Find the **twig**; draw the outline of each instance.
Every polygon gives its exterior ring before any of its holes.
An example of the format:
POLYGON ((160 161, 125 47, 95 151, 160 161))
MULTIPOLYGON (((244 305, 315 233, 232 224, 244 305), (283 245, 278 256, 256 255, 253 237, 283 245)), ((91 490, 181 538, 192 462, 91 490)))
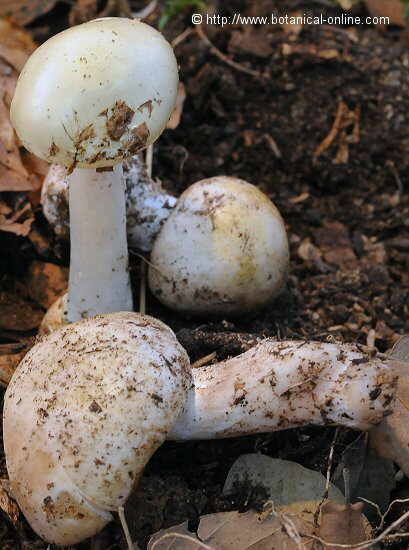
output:
POLYGON ((389 505, 386 511, 382 516, 381 514, 381 522, 379 526, 379 529, 382 529, 384 525, 386 517, 389 513, 393 505, 397 503, 408 503, 409 501, 409 499, 395 499, 397 500, 393 500, 389 505))
POLYGON ((141 260, 154 269, 163 277, 168 281, 169 281, 169 278, 154 264, 148 260, 141 254, 138 253, 134 250, 131 249, 129 250, 130 254, 134 255, 140 258, 141 260))
POLYGON ((346 109, 346 105, 341 100, 338 104, 335 119, 332 127, 329 133, 319 145, 316 149, 314 153, 314 159, 316 159, 324 152, 329 148, 335 139, 341 126, 341 121, 346 109))
POLYGON ((342 471, 343 475, 344 485, 344 489, 345 503, 349 505, 350 503, 351 505, 350 484, 350 472, 349 468, 345 467, 344 467, 342 471))
POLYGON ((128 550, 137 550, 137 546, 133 544, 129 530, 125 516, 124 512, 124 508, 125 507, 121 506, 119 507, 118 508, 118 513, 122 528, 124 533, 128 548, 128 550))
POLYGON ((280 150, 276 142, 273 137, 270 134, 266 133, 263 136, 272 151, 277 158, 282 158, 282 155, 280 150))
POLYGON ((146 18, 154 12, 157 6, 157 0, 152 0, 150 3, 140 10, 136 12, 132 12, 132 16, 135 18, 141 19, 142 20, 146 18))
POLYGON ((187 27, 184 31, 174 38, 171 42, 172 47, 175 48, 194 32, 194 29, 191 27, 187 27))
POLYGON ((381 520, 381 522, 379 528, 381 528, 382 523, 383 515, 379 506, 379 505, 363 497, 356 497, 360 500, 372 506, 376 509, 377 513, 381 520))
POLYGON ((328 457, 326 476, 326 482, 324 494, 314 514, 314 524, 317 528, 319 522, 319 518, 321 511, 322 506, 326 500, 328 500, 330 485, 331 472, 332 468, 334 452, 335 444, 337 440, 339 432, 339 427, 337 427, 334 434, 331 444, 330 451, 328 457))
POLYGON ((212 352, 212 353, 201 358, 192 363, 191 366, 192 369, 197 368, 199 368, 209 363, 217 357, 217 356, 216 352, 212 352))
POLYGON ((236 70, 250 75, 257 78, 263 78, 263 74, 257 71, 248 68, 238 63, 233 61, 220 51, 209 39, 205 34, 200 24, 195 25, 196 32, 202 41, 210 48, 210 52, 216 56, 222 61, 236 70))

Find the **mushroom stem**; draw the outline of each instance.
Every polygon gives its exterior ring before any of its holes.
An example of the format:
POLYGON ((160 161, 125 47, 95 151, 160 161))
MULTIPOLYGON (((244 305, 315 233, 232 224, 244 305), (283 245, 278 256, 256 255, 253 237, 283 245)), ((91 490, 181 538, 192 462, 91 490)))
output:
POLYGON ((364 354, 357 345, 286 341, 279 342, 267 339, 245 353, 227 361, 192 370, 194 386, 191 390, 184 410, 168 435, 168 439, 179 440, 220 438, 274 431, 313 424, 320 425, 334 424, 365 430, 380 422, 384 416, 390 413, 390 405, 393 400, 396 382, 396 374, 389 362, 364 354))
POLYGON ((71 252, 67 314, 68 321, 72 322, 101 313, 120 311, 133 311, 133 306, 128 265, 128 255, 126 229, 125 192, 121 165, 116 165, 113 170, 101 171, 85 168, 75 169, 69 177, 69 205, 71 224, 71 252))

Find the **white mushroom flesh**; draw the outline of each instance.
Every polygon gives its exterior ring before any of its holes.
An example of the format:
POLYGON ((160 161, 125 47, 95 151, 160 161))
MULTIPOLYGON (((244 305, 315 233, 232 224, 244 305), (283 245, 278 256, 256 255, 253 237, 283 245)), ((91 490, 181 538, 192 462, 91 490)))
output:
POLYGON ((271 200, 253 185, 231 177, 220 176, 201 181, 188 188, 180 197, 173 211, 164 224, 154 244, 151 257, 152 266, 149 270, 149 284, 152 291, 159 300, 169 307, 184 312, 201 315, 218 315, 241 314, 261 308, 270 302, 280 291, 285 283, 289 262, 288 241, 282 218, 271 200))
POLYGON ((110 512, 124 504, 150 457, 165 439, 170 428, 182 410, 191 381, 188 357, 169 328, 156 319, 134 313, 119 313, 100 316, 64 327, 43 339, 30 350, 18 367, 6 391, 4 407, 4 440, 8 472, 13 493, 26 518, 37 533, 48 542, 65 545, 74 544, 96 533, 111 517, 110 512))
POLYGON ((232 437, 262 432, 268 432, 313 424, 321 425, 336 424, 366 431, 390 413, 396 385, 396 372, 387 362, 363 353, 356 345, 287 341, 279 342, 267 339, 240 356, 211 366, 193 369, 194 388, 189 395, 187 406, 167 438, 179 440, 232 437))
POLYGON ((101 313, 133 310, 132 294, 128 269, 128 253, 126 235, 125 191, 121 165, 117 165, 111 172, 101 172, 91 169, 75 169, 69 178, 70 186, 71 252, 67 306, 67 321, 72 322, 101 313))

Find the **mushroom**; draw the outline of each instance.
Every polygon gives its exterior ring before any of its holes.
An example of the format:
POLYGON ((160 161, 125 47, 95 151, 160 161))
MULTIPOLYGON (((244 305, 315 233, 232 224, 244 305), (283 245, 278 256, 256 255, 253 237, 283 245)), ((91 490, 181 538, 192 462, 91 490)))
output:
POLYGON ((114 313, 99 316, 68 325, 43 339, 29 351, 15 372, 5 394, 3 428, 7 467, 13 494, 26 518, 37 533, 51 544, 71 545, 93 535, 112 519, 111 513, 122 506, 138 481, 146 463, 162 443, 183 407, 191 380, 188 357, 172 331, 163 323, 150 317, 134 313, 114 313))
POLYGON ((234 358, 209 366, 192 369, 194 386, 189 393, 187 405, 168 435, 169 440, 182 440, 233 437, 263 432, 269 432, 312 424, 319 425, 335 424, 366 431, 378 423, 391 412, 397 379, 397 369, 393 361, 371 356, 362 351, 358 345, 297 341, 277 341, 265 339, 250 350, 234 358))
POLYGON ((69 203, 71 226, 71 255, 67 313, 67 321, 73 321, 102 312, 133 310, 129 276, 125 220, 125 197, 121 161, 134 155, 157 139, 167 123, 176 99, 178 82, 177 65, 172 48, 158 31, 140 21, 123 18, 106 18, 89 22, 63 31, 42 44, 30 57, 20 75, 11 107, 11 118, 18 135, 26 148, 45 160, 69 168, 69 203))
MULTIPOLYGON (((159 182, 152 180, 147 173, 145 166, 138 155, 124 161, 123 165, 126 199, 127 239, 129 247, 138 249, 146 252, 152 249, 153 242, 162 225, 169 215, 176 202, 176 198, 165 191, 159 182)), ((67 241, 69 237, 68 182, 68 169, 63 166, 52 164, 42 186, 41 199, 44 214, 59 239, 67 241)))
POLYGON ((288 241, 283 221, 277 209, 267 196, 256 187, 242 180, 233 177, 219 176, 203 180, 190 186, 180 197, 174 209, 162 227, 154 243, 149 271, 149 286, 154 295, 165 305, 178 311, 199 315, 236 315, 257 310, 269 303, 281 290, 285 282, 289 264, 288 241))
POLYGON ((366 430, 390 413, 396 382, 394 365, 380 358, 367 355, 357 345, 265 340, 238 357, 207 367, 190 369, 187 354, 170 329, 157 319, 134 313, 116 313, 98 316, 69 325, 44 338, 29 351, 14 374, 5 395, 3 429, 7 467, 13 493, 24 514, 37 533, 49 542, 66 545, 78 542, 94 534, 111 519, 111 512, 121 508, 137 483, 148 460, 165 439, 180 440, 231 437, 272 431, 311 424, 336 424, 366 430))

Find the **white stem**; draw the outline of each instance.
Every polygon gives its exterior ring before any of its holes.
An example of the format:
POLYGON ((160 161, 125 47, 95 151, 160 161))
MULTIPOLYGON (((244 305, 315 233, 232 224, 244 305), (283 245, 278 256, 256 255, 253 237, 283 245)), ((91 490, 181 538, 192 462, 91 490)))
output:
POLYGON ((220 438, 267 432, 313 424, 320 425, 335 424, 365 430, 378 423, 389 413, 395 390, 396 378, 395 371, 387 362, 364 355, 356 345, 285 341, 279 342, 267 339, 240 356, 211 366, 193 369, 194 386, 191 391, 184 411, 168 435, 168 439, 178 440, 220 438))
POLYGON ((71 251, 67 315, 68 321, 72 322, 101 313, 133 310, 132 296, 128 268, 128 256, 126 230, 125 195, 122 167, 118 165, 111 171, 97 171, 93 169, 75 169, 69 177, 69 198, 71 251))

